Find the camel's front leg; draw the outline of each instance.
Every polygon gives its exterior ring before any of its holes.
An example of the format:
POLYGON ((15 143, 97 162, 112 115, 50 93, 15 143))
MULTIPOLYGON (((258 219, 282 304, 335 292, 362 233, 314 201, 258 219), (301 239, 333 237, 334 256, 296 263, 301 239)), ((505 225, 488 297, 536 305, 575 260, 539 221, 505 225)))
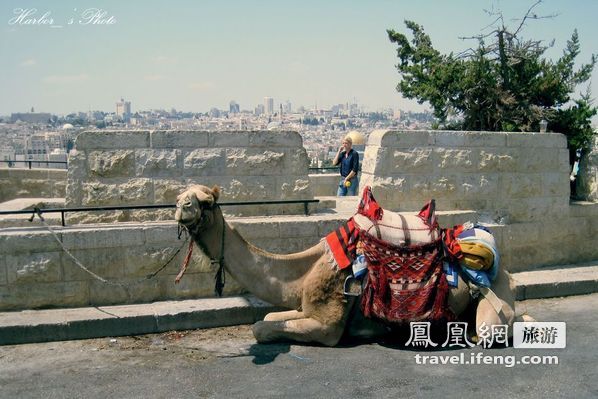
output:
POLYGON ((328 346, 334 346, 339 342, 344 330, 344 324, 340 324, 330 325, 322 323, 312 318, 302 318, 302 319, 279 321, 263 321, 255 323, 252 328, 256 340, 260 343, 265 343, 275 341, 286 340, 304 342, 316 342, 328 346))
POLYGON ((477 307, 476 316, 476 331, 479 337, 481 332, 481 328, 484 323, 490 328, 494 325, 508 325, 509 338, 512 334, 512 326, 515 316, 515 304, 513 290, 513 286, 509 274, 502 268, 498 274, 491 290, 495 293, 498 300, 494 299, 495 305, 492 304, 492 299, 481 297, 477 307), (496 311, 495 307, 500 308, 500 312, 496 311))
POLYGON ((276 312, 269 313, 265 316, 264 321, 280 321, 293 320, 305 318, 303 312, 295 310, 286 311, 276 312))

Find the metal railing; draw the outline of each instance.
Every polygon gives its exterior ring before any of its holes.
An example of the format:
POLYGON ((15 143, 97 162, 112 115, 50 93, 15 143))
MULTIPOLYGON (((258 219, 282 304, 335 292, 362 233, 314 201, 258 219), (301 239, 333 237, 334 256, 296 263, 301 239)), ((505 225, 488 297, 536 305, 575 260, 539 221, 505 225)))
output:
POLYGON ((310 167, 308 168, 309 172, 321 173, 325 173, 329 171, 337 171, 339 170, 339 166, 331 166, 327 167, 310 167))
MULTIPOLYGON (((28 169, 32 169, 32 164, 36 164, 45 165, 48 169, 50 164, 58 164, 65 165, 64 169, 68 169, 68 161, 50 161, 30 160, 0 160, 0 163, 7 163, 9 168, 20 168, 15 164, 24 164, 23 169, 28 164, 28 169)), ((64 168, 59 168, 62 169, 64 168)))
MULTIPOLYGON (((65 218, 65 214, 71 212, 107 211, 122 210, 155 209, 163 209, 176 208, 175 204, 156 205, 149 204, 145 205, 115 206, 91 207, 54 208, 42 209, 34 209, 14 211, 0 211, 0 215, 8 215, 31 214, 31 221, 38 211, 42 214, 47 213, 61 213, 61 225, 66 227, 65 218)), ((233 202, 227 202, 217 203, 221 206, 237 206, 260 205, 300 204, 304 205, 304 213, 307 217, 309 213, 308 203, 319 203, 319 199, 306 199, 304 200, 277 200, 255 201, 233 202)))

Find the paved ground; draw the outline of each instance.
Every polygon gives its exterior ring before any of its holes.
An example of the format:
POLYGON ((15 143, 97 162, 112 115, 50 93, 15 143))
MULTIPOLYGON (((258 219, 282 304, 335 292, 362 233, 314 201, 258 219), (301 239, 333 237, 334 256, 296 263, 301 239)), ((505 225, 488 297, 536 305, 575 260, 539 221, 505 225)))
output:
POLYGON ((339 349, 292 344, 256 345, 248 325, 242 326, 138 336, 20 345, 0 347, 0 398, 188 398, 211 397, 287 397, 350 398, 418 397, 501 398, 517 397, 534 398, 557 397, 598 398, 598 349, 595 344, 598 333, 598 294, 565 298, 534 300, 517 303, 539 321, 567 321, 567 348, 559 350, 526 350, 509 348, 483 350, 479 348, 428 352, 407 350, 401 345, 385 343, 346 342, 339 349), (416 354, 434 355, 469 354, 478 350, 491 355, 559 355, 559 365, 518 365, 511 368, 499 365, 417 365, 414 358, 416 354))

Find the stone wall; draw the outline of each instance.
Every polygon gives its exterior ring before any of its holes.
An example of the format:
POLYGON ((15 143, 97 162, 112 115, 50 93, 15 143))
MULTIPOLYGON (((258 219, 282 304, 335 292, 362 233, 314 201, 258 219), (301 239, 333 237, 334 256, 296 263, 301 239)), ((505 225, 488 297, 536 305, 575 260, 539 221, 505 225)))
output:
MULTIPOLYGON (((189 268, 179 285, 175 285, 174 280, 186 253, 186 245, 168 266, 154 278, 149 280, 144 277, 160 268, 184 242, 177 239, 177 227, 175 222, 146 222, 115 225, 84 225, 54 228, 64 246, 89 269, 95 273, 110 280, 130 287, 128 291, 117 285, 107 285, 95 279, 75 265, 51 234, 43 228, 4 229, 0 231, 0 298, 0 311, 49 307, 73 307, 145 302, 175 299, 184 299, 213 296, 215 269, 198 249, 194 252, 189 268)), ((285 216, 262 218, 233 218, 228 221, 252 244, 275 253, 290 253, 307 249, 346 220, 346 216, 332 215, 313 216, 285 216)), ((462 223, 472 217, 471 213, 457 213, 439 216, 443 225, 462 223)), ((232 278, 228 278, 225 290, 226 295, 238 294, 244 291, 232 278)))
MULTIPOLYGON (((150 204, 173 204, 178 194, 191 184, 220 185, 222 189, 222 202, 272 200, 313 199, 308 174, 308 159, 299 134, 295 132, 281 131, 241 131, 237 132, 177 131, 95 131, 83 133, 77 137, 75 144, 77 152, 71 156, 69 165, 66 202, 67 206, 135 205, 150 204)), ((158 212, 138 211, 104 214, 70 216, 69 222, 117 221, 171 219, 171 212, 158 212)), ((303 212, 303 204, 282 206, 226 207, 227 213, 241 215, 262 215, 270 213, 297 214, 303 212)))
POLYGON ((47 169, 43 168, 33 169, 0 168, 0 202, 6 201, 19 198, 65 198, 66 180, 67 171, 59 169, 47 169))
POLYGON ((548 215, 562 215, 568 212, 569 203, 568 156, 565 136, 558 134, 444 131, 391 131, 379 130, 370 135, 363 160, 361 186, 371 185, 376 198, 389 209, 417 211, 429 198, 435 198, 438 208, 443 210, 460 209, 469 209, 479 211, 486 220, 504 223, 540 220, 548 215))
MULTIPOLYGON (((0 252, 4 255, 0 259, 0 310, 8 310, 49 307, 69 307, 146 302, 161 300, 209 297, 213 295, 215 269, 199 250, 195 251, 187 273, 178 285, 174 285, 174 278, 178 272, 186 252, 186 245, 169 265, 153 279, 148 280, 144 277, 155 271, 169 259, 184 242, 177 240, 177 225, 171 222, 95 226, 83 225, 56 229, 65 247, 88 268, 95 273, 112 281, 129 286, 128 290, 116 285, 107 285, 95 279, 80 269, 64 252, 52 235, 44 229, 0 230, 0 252)), ((248 240, 263 248, 280 253, 303 250, 316 243, 320 237, 341 223, 341 219, 332 217, 315 222, 299 217, 289 221, 294 216, 286 216, 284 222, 280 219, 242 219, 232 223, 248 240)), ((225 291, 227 295, 238 294, 244 290, 229 277, 225 291)))
POLYGON ((324 174, 322 173, 320 174, 310 174, 309 176, 314 196, 337 196, 338 185, 340 177, 339 173, 328 173, 324 174))

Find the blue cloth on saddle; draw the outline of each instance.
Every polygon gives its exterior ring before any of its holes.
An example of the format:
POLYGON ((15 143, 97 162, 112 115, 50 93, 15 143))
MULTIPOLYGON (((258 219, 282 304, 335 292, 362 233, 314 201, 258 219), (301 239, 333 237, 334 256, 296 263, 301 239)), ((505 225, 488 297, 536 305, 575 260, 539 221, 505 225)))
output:
POLYGON ((499 262, 500 257, 493 237, 491 233, 486 227, 476 224, 471 229, 465 230, 457 236, 457 241, 473 242, 481 244, 491 250, 494 256, 494 261, 492 266, 488 271, 474 270, 460 265, 461 270, 464 277, 479 286, 490 287, 498 272, 499 262))

